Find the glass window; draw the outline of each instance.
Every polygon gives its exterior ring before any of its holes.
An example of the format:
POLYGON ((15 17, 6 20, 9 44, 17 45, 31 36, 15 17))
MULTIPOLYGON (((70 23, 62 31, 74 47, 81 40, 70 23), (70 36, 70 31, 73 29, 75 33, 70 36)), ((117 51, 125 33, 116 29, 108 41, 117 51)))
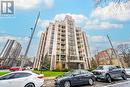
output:
POLYGON ((88 71, 82 70, 81 69, 81 74, 85 74, 89 72, 88 71))
POLYGON ((74 70, 73 73, 74 74, 76 75, 80 74, 80 70, 74 70))
POLYGON ((96 70, 103 70, 103 66, 99 66, 99 68, 98 66, 96 70))
POLYGON ((27 77, 31 75, 30 73, 17 73, 12 77, 14 78, 18 78, 27 77))
POLYGON ((31 75, 30 73, 11 73, 13 74, 9 74, 2 77, 0 79, 1 80, 13 79, 18 78, 27 77, 31 75))
POLYGON ((10 79, 16 74, 14 73, 12 74, 8 74, 4 76, 0 77, 0 80, 5 80, 10 79))

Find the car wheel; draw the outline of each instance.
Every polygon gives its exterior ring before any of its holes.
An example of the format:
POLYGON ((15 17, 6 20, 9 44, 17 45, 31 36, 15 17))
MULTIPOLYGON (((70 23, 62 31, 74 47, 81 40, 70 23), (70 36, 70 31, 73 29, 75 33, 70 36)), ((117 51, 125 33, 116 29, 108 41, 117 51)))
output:
POLYGON ((124 73, 122 73, 122 76, 123 80, 127 80, 126 74, 124 73))
POLYGON ((93 79, 90 78, 88 81, 89 85, 91 85, 91 87, 94 83, 93 79))
POLYGON ((65 81, 64 83, 64 87, 71 87, 71 85, 69 81, 65 81))
POLYGON ((106 75, 106 82, 111 83, 112 81, 111 77, 109 76, 111 75, 106 75))
POLYGON ((36 86, 32 83, 29 83, 24 86, 26 87, 34 87, 36 86))

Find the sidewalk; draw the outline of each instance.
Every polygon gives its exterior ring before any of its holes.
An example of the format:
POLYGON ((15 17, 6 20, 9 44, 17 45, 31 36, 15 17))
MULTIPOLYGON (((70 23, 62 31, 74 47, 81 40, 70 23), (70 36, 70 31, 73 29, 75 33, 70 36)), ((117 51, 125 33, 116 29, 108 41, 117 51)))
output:
POLYGON ((57 77, 44 77, 45 80, 53 80, 57 77))

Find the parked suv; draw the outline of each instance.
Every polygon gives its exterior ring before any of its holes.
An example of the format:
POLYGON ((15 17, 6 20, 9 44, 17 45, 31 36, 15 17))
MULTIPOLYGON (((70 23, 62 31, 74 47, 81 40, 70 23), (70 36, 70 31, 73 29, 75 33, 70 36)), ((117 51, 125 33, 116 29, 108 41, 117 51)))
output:
POLYGON ((103 66, 98 66, 96 70, 93 71, 94 76, 95 74, 96 80, 105 80, 105 81, 110 83, 112 80, 112 79, 121 77, 125 80, 127 80, 126 73, 124 69, 119 67, 120 66, 108 65, 101 65, 103 66))

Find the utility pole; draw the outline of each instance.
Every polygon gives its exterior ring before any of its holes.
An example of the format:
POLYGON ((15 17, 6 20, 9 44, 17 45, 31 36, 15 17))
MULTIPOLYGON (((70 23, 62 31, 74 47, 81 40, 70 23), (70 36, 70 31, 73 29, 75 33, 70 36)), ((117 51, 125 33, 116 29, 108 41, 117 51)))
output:
POLYGON ((111 66, 112 64, 112 62, 111 57, 107 51, 108 50, 104 51, 107 53, 109 60, 111 66))
MULTIPOLYGON (((35 22, 35 24, 33 28, 31 28, 32 31, 30 39, 28 44, 24 55, 23 58, 26 58, 31 44, 35 31, 37 26, 40 15, 40 11, 37 16, 37 18, 35 22)), ((21 69, 24 65, 24 60, 22 58, 21 69)))
POLYGON ((99 65, 99 54, 98 49, 94 52, 96 53, 95 57, 97 65, 98 67, 99 65), (97 57, 97 58, 96 59, 96 57, 97 57))
POLYGON ((33 30, 31 34, 31 35, 27 48, 25 52, 24 57, 26 57, 29 49, 30 48, 30 44, 31 44, 34 33, 36 29, 36 25, 37 26, 40 15, 40 12, 39 12, 35 23, 34 28, 31 29, 33 30))
POLYGON ((107 35, 107 37, 111 46, 114 53, 116 57, 121 63, 121 68, 123 64, 122 63, 120 60, 121 59, 118 59, 116 52, 111 41, 110 37, 107 35))

